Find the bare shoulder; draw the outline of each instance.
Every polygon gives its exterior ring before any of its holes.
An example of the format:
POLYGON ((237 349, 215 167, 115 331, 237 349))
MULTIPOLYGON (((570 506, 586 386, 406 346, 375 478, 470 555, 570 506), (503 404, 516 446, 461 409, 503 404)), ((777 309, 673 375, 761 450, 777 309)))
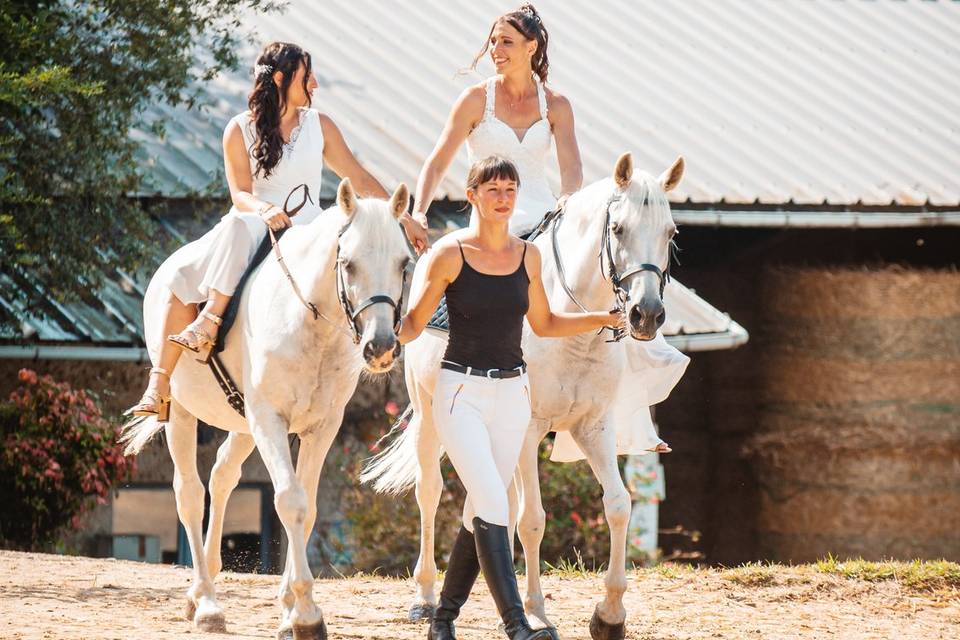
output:
POLYGON ((311 109, 312 112, 316 113, 320 123, 323 133, 326 134, 333 130, 338 130, 336 125, 332 118, 328 115, 319 111, 311 109))
MULTIPOLYGON (((244 122, 245 118, 234 117, 229 120, 225 126, 223 134, 223 141, 225 146, 234 145, 238 144, 244 147, 243 140, 242 122, 244 122)), ((242 115, 247 115, 246 113, 242 115)))
POLYGON ((573 111, 571 102, 566 96, 549 87, 545 90, 548 110, 550 115, 567 116, 572 115, 573 111))
POLYGON ((525 246, 524 262, 527 272, 530 277, 539 275, 541 267, 541 256, 539 248, 532 242, 525 240, 521 240, 525 246))
POLYGON ((431 247, 428 254, 431 262, 431 270, 436 269, 443 273, 451 273, 455 274, 459 271, 461 259, 460 248, 458 243, 465 230, 457 230, 442 237, 431 247))
POLYGON ((482 118, 486 97, 484 85, 482 83, 465 88, 459 96, 454 108, 455 113, 473 122, 482 118))

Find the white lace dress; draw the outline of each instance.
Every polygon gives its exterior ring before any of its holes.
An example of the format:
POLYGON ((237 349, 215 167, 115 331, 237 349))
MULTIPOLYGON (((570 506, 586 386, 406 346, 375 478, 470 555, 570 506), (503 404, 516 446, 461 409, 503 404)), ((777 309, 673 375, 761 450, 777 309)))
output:
MULTIPOLYGON (((497 76, 491 77, 486 84, 486 100, 483 117, 467 138, 468 155, 471 163, 492 155, 500 155, 510 160, 517 166, 521 182, 514 214, 510 223, 511 231, 518 234, 529 230, 540 221, 544 214, 555 207, 556 201, 546 177, 547 158, 552 146, 552 133, 548 119, 547 102, 544 88, 538 77, 534 75, 541 118, 528 128, 522 137, 495 114, 497 76)), ((618 453, 639 455, 650 451, 661 441, 656 433, 648 407, 664 400, 682 376, 689 362, 689 357, 667 343, 659 331, 656 338, 646 343, 628 339, 621 342, 626 350, 627 369, 620 381, 612 416, 617 433, 618 453)), ((557 434, 551 458, 556 461, 572 461, 586 458, 568 431, 557 434)))
MULTIPOLYGON (((209 232, 175 251, 160 267, 155 278, 185 304, 207 301, 210 289, 232 296, 242 275, 267 231, 266 223, 255 213, 243 213, 233 207, 209 232)), ((316 204, 320 190, 324 142, 318 112, 312 109, 300 109, 299 124, 291 133, 290 140, 284 147, 280 161, 267 178, 253 175, 252 194, 259 199, 281 206, 291 190, 306 183, 316 204)), ((248 111, 233 117, 241 126, 250 161, 251 173, 255 172, 256 162, 249 153, 256 139, 255 128, 248 111)), ((295 225, 307 224, 321 212, 320 206, 308 204, 292 219, 295 225)))

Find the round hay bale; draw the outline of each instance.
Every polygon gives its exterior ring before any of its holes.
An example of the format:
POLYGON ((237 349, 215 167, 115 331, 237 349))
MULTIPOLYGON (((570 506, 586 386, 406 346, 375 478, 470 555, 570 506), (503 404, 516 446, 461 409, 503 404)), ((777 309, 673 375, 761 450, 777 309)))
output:
POLYGON ((766 310, 756 337, 762 348, 759 430, 745 448, 762 489, 759 520, 760 544, 768 559, 782 561, 809 561, 829 554, 870 558, 960 557, 960 442, 960 274, 955 269, 861 268, 776 268, 765 271, 760 292, 766 310))

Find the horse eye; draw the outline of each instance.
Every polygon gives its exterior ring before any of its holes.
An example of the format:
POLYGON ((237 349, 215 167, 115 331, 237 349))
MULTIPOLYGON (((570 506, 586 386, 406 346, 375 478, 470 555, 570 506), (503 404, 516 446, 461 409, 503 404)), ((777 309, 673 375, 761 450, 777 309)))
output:
POLYGON ((618 235, 622 234, 623 228, 620 222, 614 222, 612 223, 611 224, 611 230, 614 234, 618 235))
POLYGON ((351 261, 343 258, 341 258, 340 263, 344 270, 348 273, 352 274, 354 270, 354 266, 351 261))

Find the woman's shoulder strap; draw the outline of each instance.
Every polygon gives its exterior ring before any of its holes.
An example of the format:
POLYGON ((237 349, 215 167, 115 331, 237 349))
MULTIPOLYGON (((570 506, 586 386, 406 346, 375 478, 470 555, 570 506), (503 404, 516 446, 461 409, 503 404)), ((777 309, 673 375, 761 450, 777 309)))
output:
POLYGON ((537 87, 539 111, 542 118, 548 118, 548 107, 545 86, 539 77, 535 74, 533 75, 537 87))
POLYGON ((494 116, 495 111, 496 87, 497 76, 492 76, 486 81, 485 92, 486 100, 484 110, 484 119, 494 116))

